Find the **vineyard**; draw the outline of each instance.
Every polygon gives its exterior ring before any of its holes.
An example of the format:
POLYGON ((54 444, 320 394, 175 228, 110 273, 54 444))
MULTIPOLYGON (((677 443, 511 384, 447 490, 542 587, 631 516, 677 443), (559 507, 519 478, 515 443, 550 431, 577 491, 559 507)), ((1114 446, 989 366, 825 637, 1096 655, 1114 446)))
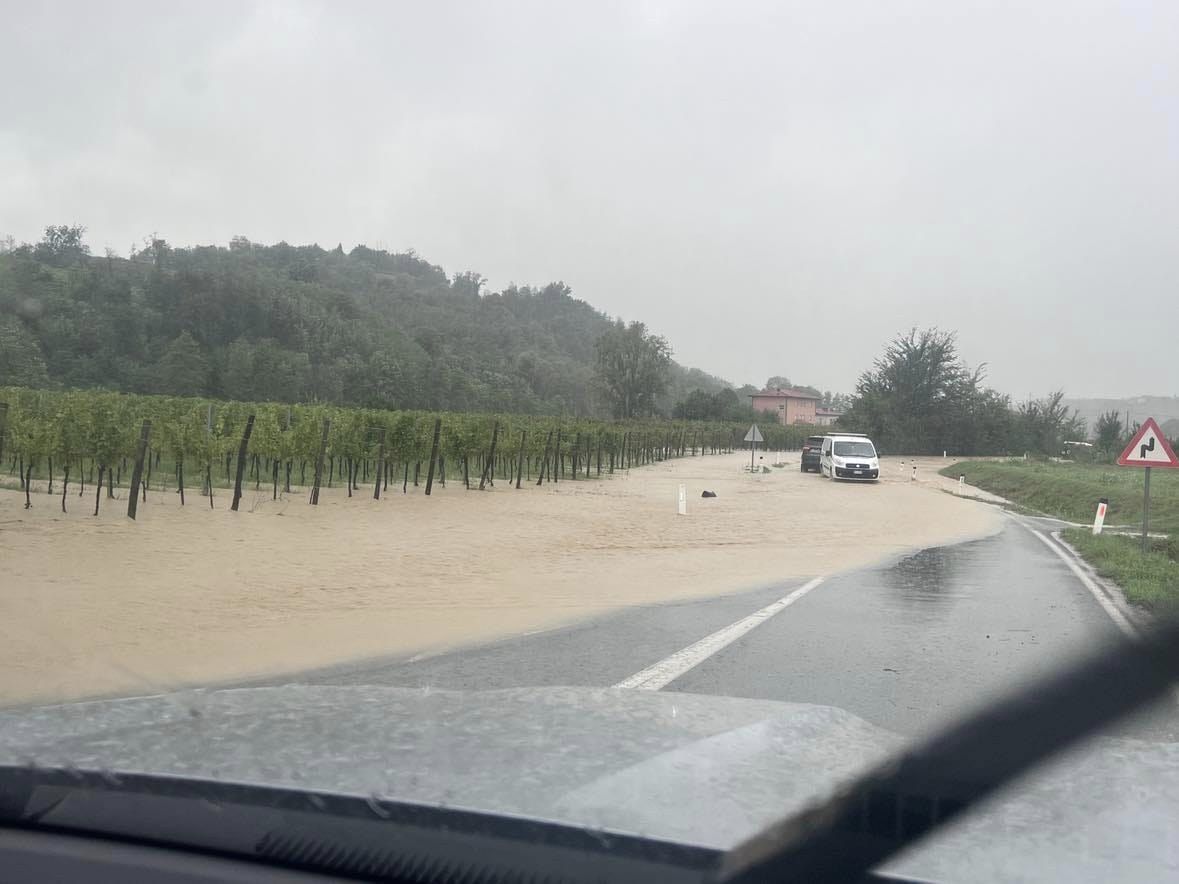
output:
MULTIPOLYGON (((323 405, 234 402, 89 391, 51 391, 0 387, 0 461, 32 507, 35 494, 59 495, 62 512, 68 512, 71 492, 78 498, 92 490, 95 512, 121 488, 131 518, 150 492, 176 492, 182 506, 194 491, 211 507, 231 488, 227 506, 236 511, 245 487, 267 488, 274 498, 299 491, 314 506, 323 487, 345 486, 349 497, 362 493, 377 498, 392 492, 409 493, 412 487, 429 496, 436 485, 459 482, 466 489, 483 489, 500 482, 516 488, 565 481, 581 481, 672 458, 721 454, 741 445, 746 425, 665 420, 613 421, 564 417, 392 411, 323 405)), ((813 427, 769 425, 761 427, 769 449, 796 449, 813 427)))

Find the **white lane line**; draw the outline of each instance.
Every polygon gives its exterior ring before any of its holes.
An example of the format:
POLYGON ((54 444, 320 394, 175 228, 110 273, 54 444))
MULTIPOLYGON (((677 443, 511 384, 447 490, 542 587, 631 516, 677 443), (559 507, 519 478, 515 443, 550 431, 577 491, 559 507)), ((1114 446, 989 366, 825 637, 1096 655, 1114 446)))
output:
POLYGON ((1106 594, 1078 565, 1071 556, 1054 543, 1040 531, 1024 524, 1027 529, 1059 557, 1089 591, 1122 632, 1128 637, 1135 640, 1141 638, 1138 630, 1116 605, 1110 600, 1106 594))
POLYGON ((821 583, 825 579, 821 576, 812 580, 780 599, 746 617, 720 629, 704 638, 618 683, 613 687, 649 690, 659 690, 800 599, 821 583))

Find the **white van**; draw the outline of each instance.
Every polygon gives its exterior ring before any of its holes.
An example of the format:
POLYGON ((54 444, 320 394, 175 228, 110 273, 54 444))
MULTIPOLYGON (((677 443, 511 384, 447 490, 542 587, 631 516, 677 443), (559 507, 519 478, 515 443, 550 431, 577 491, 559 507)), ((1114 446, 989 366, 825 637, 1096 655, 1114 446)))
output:
POLYGON ((874 481, 879 479, 879 463, 877 451, 871 439, 862 434, 833 434, 824 437, 820 458, 820 472, 833 480, 844 479, 874 481))

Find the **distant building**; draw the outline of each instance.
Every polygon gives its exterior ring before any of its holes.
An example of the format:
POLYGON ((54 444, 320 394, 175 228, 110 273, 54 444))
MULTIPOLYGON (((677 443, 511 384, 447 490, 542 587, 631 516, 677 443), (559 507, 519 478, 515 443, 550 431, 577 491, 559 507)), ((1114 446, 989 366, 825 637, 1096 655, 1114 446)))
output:
POLYGON ((779 423, 783 425, 794 424, 808 424, 813 425, 817 423, 817 404, 822 398, 799 390, 778 388, 750 395, 752 407, 758 411, 770 411, 777 415, 779 423))
POLYGON ((821 426, 832 426, 842 415, 842 411, 821 407, 816 407, 815 414, 815 424, 821 426))

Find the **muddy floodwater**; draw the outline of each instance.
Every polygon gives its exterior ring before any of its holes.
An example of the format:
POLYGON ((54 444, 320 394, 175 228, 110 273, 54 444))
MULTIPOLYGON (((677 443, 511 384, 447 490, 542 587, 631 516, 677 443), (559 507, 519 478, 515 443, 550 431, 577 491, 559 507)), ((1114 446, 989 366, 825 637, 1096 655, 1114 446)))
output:
POLYGON ((174 687, 289 672, 362 658, 427 652, 555 626, 629 606, 736 592, 790 578, 827 574, 880 561, 904 551, 993 534, 1002 520, 994 507, 942 493, 946 483, 933 475, 940 461, 919 462, 918 481, 911 481, 912 461, 883 460, 884 480, 876 484, 839 484, 799 471, 796 452, 763 457, 769 473, 748 474, 748 453, 680 459, 589 481, 468 492, 454 480, 430 496, 392 488, 377 502, 365 488, 350 500, 342 489, 325 490, 316 508, 298 490, 273 502, 269 489, 248 491, 237 514, 228 510, 229 494, 215 496, 215 510, 191 491, 183 509, 175 492, 152 489, 135 522, 125 518, 125 501, 104 501, 101 515, 92 517, 93 497, 72 498, 64 516, 57 499, 35 489, 29 511, 20 492, 0 490, 0 703, 10 704, 114 694, 150 693, 174 687), (688 514, 677 515, 678 486, 687 487, 688 514))

